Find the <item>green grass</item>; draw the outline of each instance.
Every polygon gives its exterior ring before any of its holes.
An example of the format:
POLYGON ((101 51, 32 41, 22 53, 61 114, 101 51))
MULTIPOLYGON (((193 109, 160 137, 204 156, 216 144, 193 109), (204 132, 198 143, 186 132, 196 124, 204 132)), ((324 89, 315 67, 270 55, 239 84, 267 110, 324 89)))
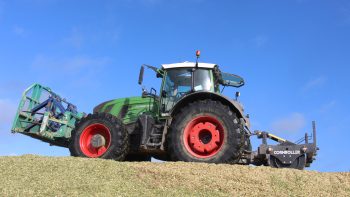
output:
POLYGON ((350 172, 336 173, 322 173, 311 171, 304 171, 284 169, 275 169, 267 167, 255 167, 234 165, 193 163, 173 162, 163 163, 137 162, 117 162, 109 160, 75 158, 71 157, 43 157, 27 155, 16 157, 0 157, 0 196, 350 196, 350 172))

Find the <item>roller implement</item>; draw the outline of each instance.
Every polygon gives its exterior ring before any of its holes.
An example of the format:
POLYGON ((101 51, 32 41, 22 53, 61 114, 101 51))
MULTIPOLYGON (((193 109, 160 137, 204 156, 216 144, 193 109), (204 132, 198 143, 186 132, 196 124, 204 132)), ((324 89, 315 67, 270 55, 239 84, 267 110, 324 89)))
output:
POLYGON ((159 93, 152 87, 149 92, 143 88, 142 96, 117 99, 104 102, 96 106, 91 114, 86 114, 78 111, 75 105, 65 100, 50 89, 39 84, 32 85, 23 94, 12 128, 12 132, 19 133, 47 142, 53 145, 69 148, 72 156, 82 157, 112 159, 119 161, 150 161, 151 157, 166 161, 175 161, 263 165, 278 168, 288 168, 303 169, 311 164, 315 158, 318 148, 316 144, 316 127, 314 121, 311 137, 307 133, 300 141, 292 142, 281 138, 265 131, 250 131, 249 115, 245 114, 242 104, 238 101, 239 93, 237 91, 235 100, 222 95, 223 88, 228 87, 238 88, 244 85, 244 80, 240 76, 222 72, 216 64, 202 63, 198 62, 199 50, 196 54, 197 58, 196 62, 187 62, 171 64, 164 64, 159 68, 147 65, 141 65, 138 83, 142 86, 145 69, 150 69, 162 81, 159 93), (253 151, 250 140, 253 135, 263 141, 256 151, 253 151), (268 144, 268 140, 278 142, 273 144, 268 144))

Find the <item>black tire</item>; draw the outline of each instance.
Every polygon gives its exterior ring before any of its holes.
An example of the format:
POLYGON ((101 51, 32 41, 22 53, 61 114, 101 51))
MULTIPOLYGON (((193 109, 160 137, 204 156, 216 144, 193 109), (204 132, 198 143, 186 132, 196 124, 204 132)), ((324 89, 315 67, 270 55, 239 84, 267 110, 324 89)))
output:
POLYGON ((246 134, 245 139, 244 146, 244 150, 251 152, 252 151, 252 147, 251 142, 249 137, 251 137, 246 134))
POLYGON ((152 157, 148 155, 140 154, 129 154, 125 157, 125 161, 134 162, 141 162, 145 161, 146 163, 146 161, 150 162, 152 157))
POLYGON ((304 154, 303 154, 293 161, 292 164, 284 164, 279 160, 275 157, 274 156, 270 156, 270 166, 276 168, 290 168, 302 170, 305 168, 306 160, 306 158, 304 154))
MULTIPOLYGON (((238 119, 236 114, 227 106, 218 101, 208 100, 203 100, 199 101, 196 101, 182 108, 179 113, 175 115, 170 127, 170 130, 167 136, 167 149, 169 152, 171 159, 175 161, 200 162, 215 163, 237 163, 242 153, 245 142, 245 133, 239 119, 238 119), (201 117, 207 117, 209 123, 215 126, 214 127, 213 131, 219 131, 220 140, 215 143, 211 143, 214 138, 211 131, 210 135, 206 138, 200 136, 202 132, 207 132, 205 127, 207 126, 206 118, 201 117), (191 129, 190 136, 195 128, 199 128, 198 137, 190 137, 194 139, 198 139, 196 143, 192 143, 188 136, 189 128, 191 129), (199 146, 207 147, 207 143, 218 147, 217 148, 209 152, 206 148, 201 152, 196 151, 202 148, 199 146), (196 123, 198 121, 202 121, 203 118, 203 122, 196 123), (196 148, 197 144, 200 148, 196 148)), ((212 128, 209 124, 208 128, 212 128)))
POLYGON ((122 161, 128 153, 129 145, 128 134, 122 122, 116 117, 110 114, 106 113, 96 113, 94 114, 90 114, 86 117, 81 119, 76 125, 75 129, 73 130, 69 147, 70 152, 71 156, 82 157, 91 157, 107 159, 113 159, 118 161, 122 161), (104 138, 104 144, 97 148, 93 147, 92 144, 91 135, 101 134, 104 138), (100 148, 104 149, 99 152, 100 148))

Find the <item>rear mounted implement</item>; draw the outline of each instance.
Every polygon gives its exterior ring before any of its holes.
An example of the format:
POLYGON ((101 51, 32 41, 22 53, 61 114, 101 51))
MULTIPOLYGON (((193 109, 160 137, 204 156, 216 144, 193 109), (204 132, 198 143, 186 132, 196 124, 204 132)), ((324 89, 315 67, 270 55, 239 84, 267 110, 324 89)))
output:
POLYGON ((306 133, 304 137, 294 143, 267 132, 259 131, 255 131, 254 135, 257 135, 258 139, 262 139, 262 144, 258 148, 258 150, 253 152, 251 156, 251 160, 252 164, 257 165, 265 165, 274 167, 279 168, 291 168, 302 169, 305 167, 309 167, 311 163, 315 160, 315 156, 316 156, 319 149, 316 144, 316 129, 315 120, 312 123, 312 129, 313 131, 311 137, 306 133), (267 138, 279 143, 276 145, 269 145, 267 142, 267 138), (312 143, 308 141, 312 139, 312 143))

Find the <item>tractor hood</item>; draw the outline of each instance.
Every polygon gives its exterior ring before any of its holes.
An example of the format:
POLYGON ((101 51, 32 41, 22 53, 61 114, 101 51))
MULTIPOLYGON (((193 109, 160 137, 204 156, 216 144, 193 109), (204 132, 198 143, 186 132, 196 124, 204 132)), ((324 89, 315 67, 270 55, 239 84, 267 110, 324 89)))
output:
POLYGON ((140 114, 145 113, 155 114, 157 111, 157 107, 155 103, 153 98, 131 97, 127 97, 129 98, 124 98, 116 99, 104 102, 100 104, 93 109, 93 113, 100 113, 102 112, 111 114, 121 119, 125 125, 126 124, 136 122, 140 114))

